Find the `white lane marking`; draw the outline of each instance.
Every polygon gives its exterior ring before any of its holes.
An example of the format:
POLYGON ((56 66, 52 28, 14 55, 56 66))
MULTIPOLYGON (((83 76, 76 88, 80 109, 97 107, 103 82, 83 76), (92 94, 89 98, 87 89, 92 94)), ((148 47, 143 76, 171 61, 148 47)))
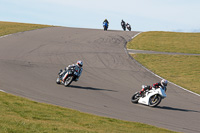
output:
POLYGON ((5 92, 5 91, 0 89, 1 92, 5 92))
MULTIPOLYGON (((186 89, 172 82, 168 81, 170 83, 188 92, 194 94, 198 96, 200 96, 200 95, 196 93, 186 89)), ((157 77, 161 79, 165 79, 160 76, 154 73, 145 67, 141 64, 135 60, 139 65, 140 65, 146 70, 157 77)), ((141 32, 137 34, 132 37, 132 39, 136 37, 137 36, 143 32, 141 32)), ((128 53, 128 52, 126 49, 127 53, 128 53)))
POLYGON ((132 39, 136 37, 137 36, 143 32, 140 32, 138 33, 132 37, 132 39))
POLYGON ((0 38, 3 38, 11 35, 13 34, 9 34, 9 35, 0 36, 0 38))
MULTIPOLYGON (((200 96, 200 95, 196 93, 186 89, 172 82, 168 81, 170 83, 186 91, 196 95, 199 96, 200 96)), ((161 79, 165 79, 160 76, 154 73, 148 69, 143 66, 142 67, 157 77, 161 79)))
MULTIPOLYGON (((6 38, 4 37, 15 35, 13 34, 24 33, 22 32, 15 32, 17 33, 13 33, 6 35, 0 36, 0 38, 6 38)), ((24 32, 26 32, 25 30, 24 32)))

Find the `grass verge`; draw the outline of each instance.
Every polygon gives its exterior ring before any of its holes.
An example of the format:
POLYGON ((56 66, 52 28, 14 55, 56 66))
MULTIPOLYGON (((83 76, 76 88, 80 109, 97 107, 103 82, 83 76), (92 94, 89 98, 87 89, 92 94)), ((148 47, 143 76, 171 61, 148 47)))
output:
POLYGON ((145 32, 140 34, 132 40, 127 44, 127 48, 131 49, 146 50, 157 51, 168 52, 183 53, 187 53, 200 54, 200 33, 185 33, 167 32, 145 32))
MULTIPOLYGON (((164 78, 165 78, 187 89, 197 93, 200 94, 200 56, 173 55, 161 55, 155 54, 157 55, 145 54, 134 54, 133 57, 135 59, 147 68, 157 74, 164 78)), ((127 44, 127 48, 129 49, 148 50, 165 52, 190 53, 200 53, 200 44, 199 46, 200 38, 200 33, 182 33, 162 32, 144 32, 139 35, 127 44)))
POLYGON ((49 27, 53 27, 52 26, 48 25, 42 25, 34 24, 20 23, 10 22, 6 22, 0 21, 0 36, 2 36, 14 33, 26 31, 31 30, 43 28, 49 27))
POLYGON ((153 72, 170 81, 187 89, 197 93, 200 94, 200 87, 199 89, 200 83, 200 56, 194 56, 174 55, 159 55, 151 54, 153 55, 147 54, 136 54, 131 56, 135 57, 133 58, 135 59, 153 72))
POLYGON ((37 133, 58 133, 56 132, 63 133, 69 132, 76 133, 134 133, 142 133, 140 132, 147 133, 172 133, 172 131, 140 123, 130 122, 109 118, 92 115, 69 109, 51 105, 35 102, 23 98, 0 92, 0 133, 12 133, 10 132, 18 133, 26 132, 27 133, 32 132, 37 133))

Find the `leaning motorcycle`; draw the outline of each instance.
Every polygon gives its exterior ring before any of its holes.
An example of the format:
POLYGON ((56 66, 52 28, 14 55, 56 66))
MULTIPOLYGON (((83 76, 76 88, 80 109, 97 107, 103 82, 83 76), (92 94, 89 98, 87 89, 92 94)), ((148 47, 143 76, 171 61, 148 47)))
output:
POLYGON ((122 24, 122 28, 125 32, 126 30, 126 25, 124 24, 122 24))
POLYGON ((56 81, 57 84, 62 84, 66 87, 70 85, 76 78, 77 77, 77 73, 75 69, 74 68, 70 68, 72 69, 66 70, 67 71, 62 74, 60 74, 64 71, 62 70, 60 70, 59 74, 58 72, 58 77, 56 81), (67 77, 64 79, 64 82, 63 80, 63 76, 67 77))
POLYGON ((104 31, 107 31, 108 27, 108 23, 107 22, 103 22, 104 31))
MULTIPOLYGON (((144 92, 142 95, 138 92, 137 92, 133 95, 131 100, 133 104, 134 103, 138 103, 150 106, 151 107, 157 107, 155 106, 159 105, 162 100, 162 99, 166 98, 166 87, 161 87, 161 86, 158 88, 153 88, 152 86, 152 89, 144 92)), ((144 85, 142 85, 142 88, 144 88, 144 85)))
POLYGON ((127 28, 130 32, 131 31, 131 27, 132 26, 128 25, 127 28))

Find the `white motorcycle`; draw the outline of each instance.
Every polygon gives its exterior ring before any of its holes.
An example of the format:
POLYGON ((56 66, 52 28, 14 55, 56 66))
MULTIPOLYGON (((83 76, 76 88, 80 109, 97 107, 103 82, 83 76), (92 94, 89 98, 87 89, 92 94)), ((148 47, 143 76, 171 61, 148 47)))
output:
MULTIPOLYGON (((153 107, 157 106, 162 100, 163 99, 166 97, 166 87, 161 87, 161 86, 158 88, 153 88, 150 90, 144 92, 144 94, 140 95, 139 92, 136 92, 132 97, 132 103, 139 103, 147 105, 153 107)), ((144 85, 142 85, 142 88, 144 88, 144 85)))
POLYGON ((65 87, 69 86, 76 78, 77 76, 77 70, 76 70, 72 67, 67 70, 61 75, 60 74, 61 72, 62 74, 63 70, 59 70, 61 71, 58 73, 58 78, 56 79, 56 83, 59 84, 64 84, 65 87), (64 81, 62 80, 64 75, 66 75, 66 77, 64 81))

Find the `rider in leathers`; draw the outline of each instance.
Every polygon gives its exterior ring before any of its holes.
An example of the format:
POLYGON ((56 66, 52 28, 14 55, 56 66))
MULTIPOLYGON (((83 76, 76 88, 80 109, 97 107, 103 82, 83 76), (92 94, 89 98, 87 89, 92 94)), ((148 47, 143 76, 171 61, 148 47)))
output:
MULTIPOLYGON (((168 81, 164 79, 163 78, 160 82, 153 84, 153 88, 159 88, 160 85, 162 88, 165 87, 167 91, 166 85, 167 87, 168 81)), ((152 88, 152 87, 148 85, 143 88, 142 89, 139 93, 141 97, 143 95, 145 91, 153 89, 152 88)))
POLYGON ((121 23, 122 29, 124 26, 124 32, 126 29, 126 25, 124 20, 122 19, 121 23))
POLYGON ((128 22, 126 25, 126 26, 129 31, 131 31, 131 26, 128 22))
POLYGON ((104 24, 108 29, 109 23, 107 19, 106 18, 103 22, 103 26, 104 24))
POLYGON ((75 81, 78 81, 80 76, 81 76, 82 70, 83 70, 82 65, 83 67, 83 62, 81 61, 77 61, 77 63, 75 64, 70 65, 63 70, 60 74, 61 77, 63 74, 62 81, 64 82, 66 80, 68 72, 67 74, 67 70, 71 70, 69 69, 73 68, 75 69, 75 73, 73 73, 77 76, 76 77, 75 81))
POLYGON ((109 26, 109 23, 107 19, 106 18, 103 22, 103 23, 107 23, 109 26))

